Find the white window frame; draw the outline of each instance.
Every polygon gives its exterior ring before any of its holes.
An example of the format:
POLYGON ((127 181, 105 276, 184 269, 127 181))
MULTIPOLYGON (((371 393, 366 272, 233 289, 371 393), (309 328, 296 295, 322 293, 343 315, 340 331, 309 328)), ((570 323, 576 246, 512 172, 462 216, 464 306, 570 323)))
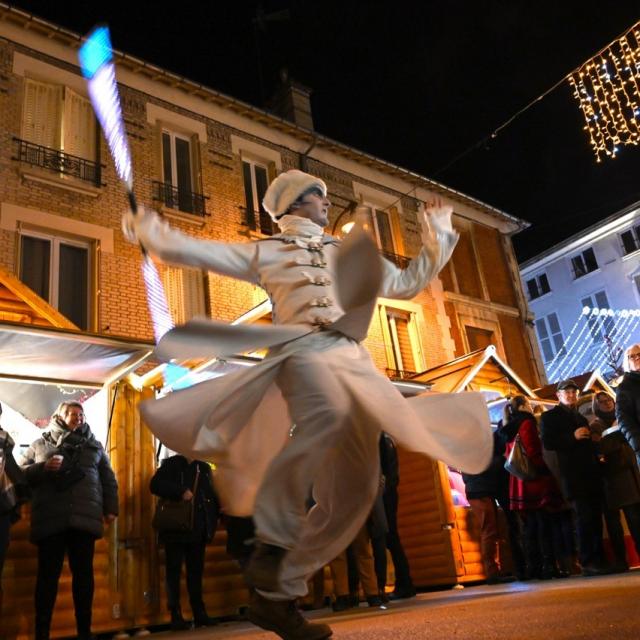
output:
MULTIPOLYGON (((269 166, 268 161, 261 160, 250 157, 242 156, 242 168, 243 188, 246 196, 246 184, 244 178, 244 164, 249 165, 250 170, 251 190, 253 201, 252 203, 255 223, 255 230, 266 235, 272 235, 263 233, 260 223, 261 203, 258 194, 256 174, 256 166, 264 170, 266 174, 266 186, 269 187, 269 166)), ((276 225, 272 221, 271 232, 276 233, 276 225)))
POLYGON ((594 247, 588 247, 583 250, 574 254, 569 258, 569 262, 573 278, 575 280, 582 278, 592 273, 599 271, 600 267, 596 253, 594 247), (587 251, 591 251, 593 255, 596 265, 595 269, 588 271, 586 270, 586 260, 584 255, 587 251), (579 258, 581 261, 585 268, 585 272, 577 276, 577 271, 574 265, 574 260, 579 258))
POLYGON ((389 312, 408 317, 408 329, 413 359, 417 372, 426 370, 426 364, 421 339, 421 327, 425 325, 422 309, 419 305, 411 303, 404 303, 395 300, 387 302, 384 298, 378 307, 380 324, 381 323, 388 369, 397 369, 396 362, 403 362, 395 323, 390 321, 389 312))
POLYGON ((18 268, 19 278, 21 276, 22 237, 29 237, 49 241, 51 245, 49 271, 49 297, 47 303, 59 311, 59 298, 60 290, 58 277, 60 266, 60 248, 61 244, 87 249, 87 307, 86 312, 87 330, 91 330, 93 310, 95 302, 93 295, 94 284, 92 275, 94 271, 94 257, 93 245, 91 241, 71 238, 64 236, 28 229, 21 229, 19 233, 20 257, 18 268))
POLYGON ((623 258, 626 258, 635 254, 640 250, 640 224, 635 224, 622 231, 618 235, 623 258), (635 247, 632 251, 627 252, 623 241, 622 236, 626 233, 631 233, 634 241, 635 247))
POLYGON ((551 362, 556 355, 565 348, 565 337, 563 327, 558 314, 554 311, 535 319, 535 324, 536 336, 540 345, 540 352, 546 365, 551 362), (551 357, 547 360, 542 346, 543 340, 548 340, 552 352, 551 357), (551 324, 548 318, 553 315, 555 318, 561 331, 554 333, 551 329, 551 324), (547 338, 542 338, 539 331, 537 323, 541 321, 543 322, 548 336, 547 338), (558 349, 553 338, 559 334, 562 338, 562 346, 558 349))
POLYGON ((526 291, 530 301, 537 300, 546 295, 552 291, 546 271, 543 271, 525 281, 526 291), (535 281, 537 289, 541 292, 536 297, 532 297, 529 288, 529 281, 535 281), (541 279, 543 275, 547 281, 548 291, 542 292, 541 279))
POLYGON ((176 144, 175 142, 176 138, 183 140, 188 144, 190 184, 189 191, 194 194, 193 140, 191 136, 171 129, 167 127, 163 126, 161 130, 161 144, 163 148, 162 169, 163 182, 171 184, 174 188, 178 189, 177 165, 176 144), (170 149, 172 176, 166 176, 164 172, 164 134, 170 135, 170 149))
POLYGON ((388 251, 382 245, 382 241, 378 221, 377 213, 379 212, 386 216, 388 221, 391 238, 391 242, 392 246, 391 253, 397 255, 399 254, 397 241, 395 235, 390 211, 386 208, 371 202, 364 202, 361 206, 368 210, 372 228, 373 236, 379 249, 383 252, 388 251))
MULTIPOLYGON (((610 309, 611 308, 607 293, 605 289, 600 289, 590 294, 581 295, 580 302, 582 307, 586 306, 593 307, 610 309), (601 307, 597 302, 596 295, 603 293, 608 303, 606 307, 601 307), (585 305, 585 301, 588 297, 591 304, 585 305)), ((606 331, 604 324, 614 320, 608 321, 606 319, 604 323, 600 324, 598 320, 592 316, 588 316, 590 335, 592 336, 594 344, 601 344, 604 340, 604 335, 606 331), (594 327, 596 323, 599 325, 596 335, 594 327)))

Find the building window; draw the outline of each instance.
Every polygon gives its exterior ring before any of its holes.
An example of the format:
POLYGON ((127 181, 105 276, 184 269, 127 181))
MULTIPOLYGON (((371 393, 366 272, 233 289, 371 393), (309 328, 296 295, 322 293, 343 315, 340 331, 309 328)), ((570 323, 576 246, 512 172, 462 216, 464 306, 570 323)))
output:
MULTIPOLYGON (((598 316, 588 315, 588 322, 591 334, 594 342, 601 342, 606 334, 609 338, 613 338, 615 330, 615 323, 613 317, 605 316, 601 321, 602 316, 598 316)), ((581 299, 581 303, 583 307, 597 308, 601 310, 610 308, 609 302, 605 291, 604 290, 581 299)))
POLYGON ((624 255, 628 255, 640 250, 640 226, 635 226, 620 234, 624 255))
POLYGON ((273 235, 274 231, 274 223, 270 216, 261 204, 268 186, 268 169, 266 165, 250 160, 243 160, 243 175, 246 203, 245 215, 246 214, 245 222, 250 229, 259 231, 265 235, 273 235))
POLYGON ((564 340, 558 318, 555 313, 552 313, 535 321, 536 330, 545 363, 550 362, 559 351, 565 352, 564 345, 564 340))
POLYGON ((470 352, 486 349, 489 346, 496 343, 493 331, 477 327, 465 325, 465 331, 470 352))
POLYGON ((633 277, 636 288, 636 289, 639 295, 640 295, 640 275, 636 275, 633 277))
POLYGON ((580 254, 571 258, 572 267, 574 279, 579 278, 598 269, 598 265, 593 248, 588 248, 580 254))
POLYGON ((18 139, 18 160, 64 175, 70 176, 91 182, 96 185, 100 185, 100 166, 97 161, 98 147, 96 120, 89 100, 65 86, 25 79, 25 87, 22 124, 22 139, 18 139))
POLYGON ((201 216, 206 215, 205 206, 205 198, 202 194, 197 192, 194 166, 195 162, 195 155, 194 151, 197 147, 193 137, 163 128, 161 135, 163 183, 155 183, 156 190, 153 198, 162 202, 166 206, 183 212, 201 216))
POLYGON ((197 316, 202 316, 206 314, 205 306, 204 285, 202 270, 191 268, 165 267, 162 277, 168 304, 175 325, 183 324, 197 316))
POLYGON ((526 281, 527 288, 529 295, 529 300, 533 300, 542 296, 551 291, 547 276, 545 273, 543 273, 531 279, 526 281))
POLYGON ((87 330, 90 324, 91 286, 91 248, 90 243, 33 232, 20 235, 20 265, 19 278, 38 295, 54 307, 81 329, 87 330))
POLYGON ((415 313, 407 311, 385 307, 385 314, 389 339, 388 358, 389 369, 394 376, 405 377, 422 369, 421 362, 421 352, 416 323, 415 313))
POLYGON ((401 268, 405 268, 409 262, 409 259, 398 254, 395 240, 392 228, 391 215, 389 211, 371 206, 358 207, 358 215, 362 217, 361 221, 364 229, 370 233, 374 238, 382 254, 401 268))

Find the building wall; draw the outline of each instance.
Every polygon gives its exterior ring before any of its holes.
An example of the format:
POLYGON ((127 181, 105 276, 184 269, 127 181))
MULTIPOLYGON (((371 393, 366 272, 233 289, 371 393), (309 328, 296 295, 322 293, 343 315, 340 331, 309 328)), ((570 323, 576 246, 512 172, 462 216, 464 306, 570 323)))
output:
MULTIPOLYGON (((611 370, 605 361, 607 350, 604 341, 594 341, 587 325, 587 318, 582 315, 583 305, 581 300, 605 290, 610 308, 614 310, 640 310, 640 291, 634 277, 640 275, 640 251, 625 253, 620 235, 640 224, 640 209, 633 208, 603 222, 600 229, 589 229, 556 250, 551 249, 542 257, 529 260, 521 270, 522 284, 526 291, 527 281, 545 273, 551 290, 547 293, 528 302, 536 319, 546 318, 551 314, 557 315, 564 341, 571 352, 566 358, 560 356, 546 364, 549 374, 556 378, 558 374, 575 375, 589 370, 599 363, 604 373, 611 370), (598 265, 597 269, 578 278, 574 277, 571 258, 589 248, 593 249, 598 265)), ((623 322, 616 318, 617 329, 611 333, 614 348, 619 347, 623 348, 632 343, 640 341, 640 328, 637 323, 629 323, 626 330, 623 322)))
MULTIPOLYGON (((243 225, 244 190, 241 158, 262 155, 269 166, 270 178, 289 168, 302 167, 326 180, 332 202, 332 224, 349 204, 365 194, 390 206, 397 243, 407 257, 415 256, 421 247, 417 198, 424 201, 437 195, 426 186, 418 188, 389 170, 353 153, 338 153, 325 146, 304 154, 310 146, 276 120, 250 113, 243 114, 205 96, 163 83, 129 65, 118 70, 125 121, 133 158, 135 191, 139 202, 158 208, 153 198, 153 181, 161 178, 160 130, 163 124, 195 136, 197 189, 207 197, 205 218, 163 210, 171 225, 199 238, 230 242, 245 242, 260 236, 243 225), (416 198, 408 196, 413 187, 416 198)), ((16 137, 20 138, 25 78, 34 77, 85 92, 75 64, 75 49, 8 21, 0 25, 0 65, 4 90, 0 92, 0 204, 0 264, 11 271, 18 272, 18 233, 21 227, 50 230, 51 225, 64 236, 83 235, 87 228, 96 253, 94 308, 90 331, 147 339, 153 337, 140 270, 141 258, 139 248, 126 242, 120 229, 120 217, 128 205, 103 139, 100 146, 103 186, 97 188, 16 162, 16 137)), ((470 347, 463 336, 465 323, 470 318, 495 325, 499 349, 529 383, 538 381, 518 302, 520 294, 509 274, 511 247, 508 233, 514 230, 514 222, 493 214, 462 195, 440 189, 439 197, 453 205, 461 239, 451 266, 415 299, 423 368, 429 368, 459 355, 470 347)), ((208 313, 214 318, 230 321, 263 301, 265 292, 256 287, 213 274, 203 274, 208 313)), ((389 366, 387 335, 380 317, 375 317, 366 343, 381 370, 389 366)))

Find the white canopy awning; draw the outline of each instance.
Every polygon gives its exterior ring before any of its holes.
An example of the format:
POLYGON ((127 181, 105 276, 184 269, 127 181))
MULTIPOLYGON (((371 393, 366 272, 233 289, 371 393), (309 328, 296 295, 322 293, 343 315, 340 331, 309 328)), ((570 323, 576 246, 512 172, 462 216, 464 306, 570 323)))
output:
POLYGON ((105 385, 116 381, 135 368, 152 354, 153 344, 121 338, 115 338, 52 328, 41 328, 0 322, 0 402, 5 402, 37 425, 47 421, 59 402, 66 400, 82 400, 88 398, 105 385))

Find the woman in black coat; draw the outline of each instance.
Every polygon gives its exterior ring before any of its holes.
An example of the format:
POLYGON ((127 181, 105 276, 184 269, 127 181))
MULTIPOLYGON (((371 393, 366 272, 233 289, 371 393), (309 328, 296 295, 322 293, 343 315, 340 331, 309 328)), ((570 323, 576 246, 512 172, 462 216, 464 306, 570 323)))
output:
POLYGON ((191 531, 159 531, 159 539, 165 548, 166 572, 166 586, 168 605, 171 615, 171 629, 176 630, 184 630, 189 628, 189 624, 183 618, 180 605, 180 576, 183 560, 186 564, 187 586, 195 626, 211 626, 217 622, 207 614, 202 597, 202 583, 206 544, 211 541, 215 532, 219 513, 219 503, 213 488, 211 469, 206 462, 188 459, 180 455, 174 455, 164 460, 150 482, 151 492, 161 498, 172 500, 194 500, 193 527, 191 531))

